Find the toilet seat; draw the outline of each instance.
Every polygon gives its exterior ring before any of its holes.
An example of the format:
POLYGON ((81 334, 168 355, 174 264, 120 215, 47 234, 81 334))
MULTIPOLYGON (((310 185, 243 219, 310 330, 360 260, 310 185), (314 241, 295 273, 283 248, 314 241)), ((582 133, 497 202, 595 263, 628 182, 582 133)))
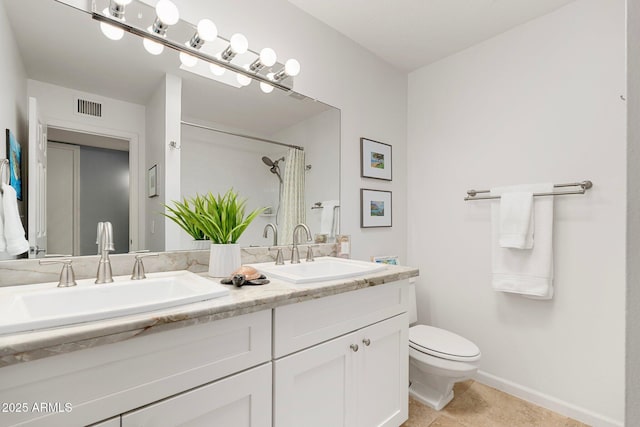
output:
POLYGON ((424 325, 417 325, 409 328, 409 346, 416 351, 439 358, 453 361, 468 362, 479 360, 481 356, 479 348, 472 342, 454 333, 436 327, 424 325))

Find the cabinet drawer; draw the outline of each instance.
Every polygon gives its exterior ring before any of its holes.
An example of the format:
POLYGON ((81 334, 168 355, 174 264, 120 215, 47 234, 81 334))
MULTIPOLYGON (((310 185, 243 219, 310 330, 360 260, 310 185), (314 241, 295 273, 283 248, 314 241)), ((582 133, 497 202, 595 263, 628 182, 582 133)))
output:
POLYGON ((274 357, 278 358, 294 352, 347 333, 407 311, 408 305, 408 280, 404 280, 386 284, 276 308, 274 316, 274 357))
POLYGON ((122 427, 171 427, 180 425, 199 426, 271 427, 272 387, 272 365, 269 363, 178 395, 129 413, 122 416, 122 427))
POLYGON ((90 424, 153 402, 237 372, 269 361, 271 357, 271 310, 254 313, 183 328, 159 332, 129 340, 2 368, 0 387, 0 402, 48 402, 52 400, 71 403, 72 412, 59 414, 4 414, 1 423, 11 424, 22 422, 30 426, 62 426, 90 424))

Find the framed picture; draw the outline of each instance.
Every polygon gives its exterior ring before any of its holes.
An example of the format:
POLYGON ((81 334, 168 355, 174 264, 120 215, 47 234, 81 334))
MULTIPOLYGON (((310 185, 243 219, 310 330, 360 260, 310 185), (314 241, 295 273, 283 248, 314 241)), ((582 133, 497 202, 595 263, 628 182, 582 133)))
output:
POLYGON ((6 151, 9 162, 9 173, 10 177, 9 184, 15 189, 17 198, 19 200, 23 200, 22 181, 22 175, 21 171, 22 161, 21 147, 12 132, 8 129, 6 129, 6 151))
POLYGON ((364 138, 360 138, 361 144, 361 177, 370 178, 392 181, 392 146, 388 144, 383 143, 364 138))
POLYGON ((361 189, 361 228, 386 227, 392 227, 392 195, 391 191, 386 191, 367 189, 361 189))
POLYGON ((148 171, 147 184, 147 192, 149 198, 158 196, 157 179, 157 165, 153 165, 148 171))
POLYGON ((399 265, 398 256, 372 256, 371 259, 372 262, 376 263, 392 265, 399 265))

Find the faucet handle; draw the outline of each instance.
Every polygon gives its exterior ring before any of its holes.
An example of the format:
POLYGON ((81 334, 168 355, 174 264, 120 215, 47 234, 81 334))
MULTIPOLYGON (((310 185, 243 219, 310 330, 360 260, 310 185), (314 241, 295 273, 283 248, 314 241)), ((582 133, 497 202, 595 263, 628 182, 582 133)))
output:
POLYGON ((300 263, 300 260, 298 246, 294 244, 292 247, 291 264, 296 264, 300 263))
POLYGON ((306 262, 311 262, 315 261, 314 257, 313 248, 319 246, 317 245, 308 245, 306 258, 306 262))
POLYGON ((59 280, 57 287, 69 287, 76 286, 75 276, 74 271, 72 267, 72 259, 62 259, 60 260, 40 260, 39 263, 40 265, 59 264, 63 264, 59 280))
POLYGON ((270 247, 268 251, 277 250, 275 264, 278 265, 284 265, 283 252, 281 247, 270 247))
POLYGON ((132 280, 140 280, 146 278, 144 267, 142 260, 142 258, 149 257, 156 257, 160 254, 155 253, 153 254, 146 254, 142 255, 142 254, 135 255, 135 260, 133 269, 131 277, 132 280))

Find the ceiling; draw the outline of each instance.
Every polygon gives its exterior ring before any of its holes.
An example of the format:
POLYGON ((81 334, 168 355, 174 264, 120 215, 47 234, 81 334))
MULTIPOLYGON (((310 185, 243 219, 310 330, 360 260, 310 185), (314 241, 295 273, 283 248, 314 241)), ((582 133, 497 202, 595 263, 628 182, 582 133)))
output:
POLYGON ((526 22, 551 12, 575 0, 366 0, 287 0, 291 3, 335 29, 401 70, 412 71, 479 43, 526 22))

